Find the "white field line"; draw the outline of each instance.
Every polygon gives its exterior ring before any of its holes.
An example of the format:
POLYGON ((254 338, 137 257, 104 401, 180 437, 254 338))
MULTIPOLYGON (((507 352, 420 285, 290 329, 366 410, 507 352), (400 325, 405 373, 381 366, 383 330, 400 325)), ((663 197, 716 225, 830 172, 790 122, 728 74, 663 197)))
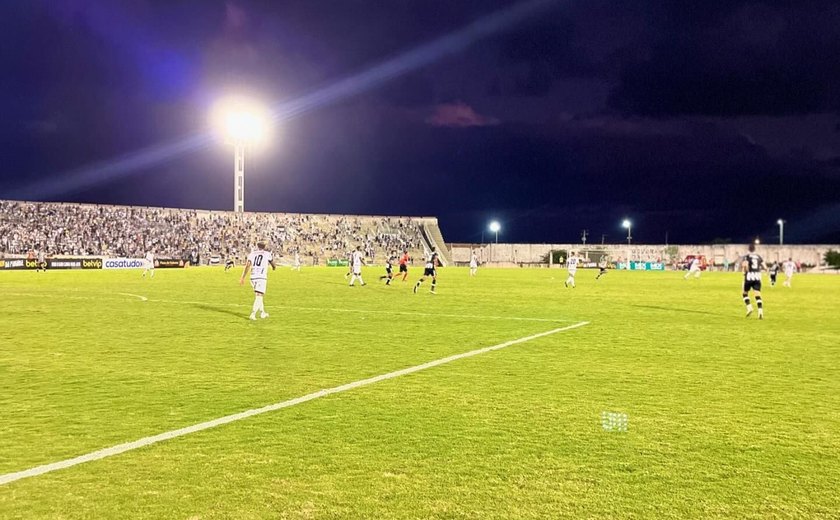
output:
POLYGON ((128 293, 117 293, 117 294, 136 298, 140 300, 141 301, 148 301, 148 298, 144 296, 128 293))
MULTIPOLYGON (((406 316, 431 317, 462 319, 479 319, 555 323, 566 323, 571 320, 562 319, 489 315, 429 313, 423 312, 387 310, 322 307, 289 306, 285 305, 266 305, 266 309, 282 309, 315 312, 331 312, 365 314, 380 314, 406 316)), ((245 307, 250 308, 252 304, 232 303, 223 303, 203 301, 189 301, 158 299, 152 299, 139 295, 127 293, 112 293, 120 295, 132 297, 144 302, 183 305, 199 305, 222 306, 245 307)), ((41 295, 30 293, 6 293, 7 296, 42 298, 46 297, 85 300, 101 300, 107 297, 65 295, 46 293, 41 295)))
POLYGON ((418 365, 345 384, 340 386, 320 390, 303 396, 226 416, 174 430, 143 438, 92 452, 73 458, 35 467, 21 471, 0 475, 0 486, 23 479, 40 475, 113 456, 165 441, 270 412, 297 405, 323 397, 347 391, 418 372, 466 358, 475 356, 588 325, 586 320, 575 324, 512 340, 495 345, 453 355, 418 365))

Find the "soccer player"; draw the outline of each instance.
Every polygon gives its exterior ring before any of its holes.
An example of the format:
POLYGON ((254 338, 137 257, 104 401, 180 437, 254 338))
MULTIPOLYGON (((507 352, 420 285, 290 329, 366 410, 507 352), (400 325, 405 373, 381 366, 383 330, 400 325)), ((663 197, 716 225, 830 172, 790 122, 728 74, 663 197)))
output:
POLYGON ((150 278, 154 277, 154 255, 151 250, 146 253, 145 258, 145 268, 141 276, 145 278, 147 273, 150 273, 150 278))
POLYGON ((575 252, 571 252, 567 260, 568 278, 564 283, 565 287, 570 287, 575 288, 575 277, 577 269, 580 259, 575 252))
POLYGON ((475 276, 477 272, 478 264, 478 260, 475 251, 471 251, 470 266, 470 276, 475 276))
POLYGON ((436 294, 436 269, 440 264, 437 251, 433 247, 431 253, 426 261, 423 275, 414 286, 413 290, 416 295, 418 289, 428 276, 432 278, 430 293, 432 294, 436 294))
POLYGON ((347 272, 344 277, 346 281, 352 274, 353 257, 354 253, 352 250, 351 252, 347 253, 348 267, 348 272, 347 272))
POLYGON ((689 269, 684 278, 687 280, 693 273, 695 278, 699 278, 701 274, 699 254, 692 259, 690 264, 689 269))
POLYGON ((792 258, 789 258, 788 261, 784 262, 782 266, 786 277, 786 279, 783 283, 783 286, 790 288, 791 286, 791 280, 796 269, 796 265, 792 258))
POLYGON ((297 250, 294 253, 294 259, 292 267, 293 271, 294 270, 300 271, 301 267, 301 263, 299 253, 297 250))
POLYGON ((264 242, 259 242, 256 249, 249 254, 239 283, 243 286, 246 275, 251 271, 250 282, 255 294, 255 298, 249 320, 256 320, 256 314, 259 310, 261 319, 269 318, 269 314, 265 312, 263 299, 266 291, 268 267, 270 265, 272 270, 276 270, 276 266, 273 261, 273 257, 272 253, 266 250, 266 246, 264 242))
POLYGON ((759 255, 755 253, 755 245, 750 243, 748 253, 742 262, 742 272, 744 273, 743 294, 743 299, 746 306, 746 316, 749 317, 753 311, 749 294, 750 289, 754 292, 759 319, 763 319, 763 304, 761 294, 763 259, 759 255))
POLYGON ((45 253, 43 249, 39 249, 37 255, 37 263, 36 272, 42 271, 46 272, 47 266, 46 258, 45 253))
POLYGON ((776 282, 778 272, 780 267, 778 261, 775 261, 769 270, 769 274, 771 283, 771 287, 774 287, 776 282))
POLYGON ((598 266, 599 268, 599 273, 596 277, 596 281, 597 280, 607 272, 607 266, 608 264, 606 255, 601 258, 601 259, 598 266))
POLYGON ((386 261, 386 266, 385 264, 386 271, 385 275, 379 277, 379 281, 380 280, 386 279, 386 285, 390 285, 392 281, 393 277, 393 263, 394 259, 393 256, 389 256, 386 261))
POLYGON ((408 264, 411 259, 409 255, 407 250, 404 250, 403 253, 399 259, 399 274, 403 274, 403 282, 405 282, 407 277, 408 271, 408 264))
POLYGON ((224 268, 225 272, 229 271, 235 264, 234 260, 232 258, 228 258, 225 262, 225 266, 224 268))
POLYGON ((361 271, 362 266, 366 264, 365 263, 361 252, 361 249, 358 245, 356 249, 351 255, 351 269, 352 275, 349 286, 353 287, 357 278, 361 283, 362 286, 366 285, 362 278, 361 271))

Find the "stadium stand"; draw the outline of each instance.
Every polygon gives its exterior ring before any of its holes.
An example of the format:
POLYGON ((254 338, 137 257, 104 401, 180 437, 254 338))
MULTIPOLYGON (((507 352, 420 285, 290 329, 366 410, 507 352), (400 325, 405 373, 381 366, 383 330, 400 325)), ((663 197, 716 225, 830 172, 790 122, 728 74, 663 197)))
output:
POLYGON ((0 252, 9 255, 23 255, 34 248, 52 255, 142 257, 149 249, 159 256, 185 258, 196 252, 203 261, 212 257, 230 258, 241 260, 259 239, 267 240, 278 255, 287 255, 296 252, 310 263, 321 263, 330 258, 345 258, 348 251, 360 245, 368 259, 385 261, 385 256, 406 248, 418 259, 433 245, 427 236, 427 229, 439 230, 436 218, 327 215, 311 214, 234 212, 124 206, 6 201, 0 200, 0 252))

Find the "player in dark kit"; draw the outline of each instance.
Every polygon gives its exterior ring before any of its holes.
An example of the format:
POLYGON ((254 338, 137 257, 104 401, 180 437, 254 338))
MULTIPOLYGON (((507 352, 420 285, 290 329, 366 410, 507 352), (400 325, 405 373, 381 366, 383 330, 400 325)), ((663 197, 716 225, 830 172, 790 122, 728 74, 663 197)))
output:
POLYGON ((778 262, 774 262, 772 266, 770 267, 769 272, 770 279, 771 283, 771 287, 775 286, 777 275, 780 267, 779 266, 778 262))
POLYGON ((605 274, 606 274, 608 265, 606 256, 604 256, 601 260, 598 265, 599 269, 599 272, 597 276, 596 275, 596 280, 601 279, 599 278, 605 274))
POLYGON ((433 248, 431 253, 427 259, 425 266, 423 275, 415 285, 413 291, 417 294, 418 289, 427 276, 432 278, 430 293, 432 294, 436 294, 436 269, 439 265, 438 253, 433 248))
POLYGON ((744 273, 743 292, 743 299, 746 306, 746 316, 749 317, 753 311, 748 291, 752 290, 755 296, 756 304, 758 311, 758 318, 763 320, 763 304, 761 295, 762 275, 764 264, 762 257, 755 253, 755 245, 750 243, 749 252, 744 258, 742 262, 742 272, 744 273))
POLYGON ((225 262, 225 264, 224 268, 225 272, 229 271, 230 269, 234 267, 235 263, 233 259, 228 258, 225 262))
POLYGON ((386 266, 385 264, 386 271, 386 275, 379 277, 379 281, 380 280, 386 279, 386 285, 390 285, 393 278, 393 263, 394 257, 389 257, 386 261, 386 266))

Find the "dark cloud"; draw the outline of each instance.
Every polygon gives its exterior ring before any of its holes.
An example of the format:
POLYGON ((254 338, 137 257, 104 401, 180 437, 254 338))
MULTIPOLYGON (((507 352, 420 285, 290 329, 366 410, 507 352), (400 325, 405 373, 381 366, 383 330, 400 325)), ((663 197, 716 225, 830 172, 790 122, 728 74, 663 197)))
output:
POLYGON ((439 104, 435 106, 433 111, 425 120, 427 124, 437 127, 463 128, 472 127, 493 126, 499 124, 499 120, 494 117, 480 114, 472 107, 460 101, 455 102, 439 104))
POLYGON ((840 110, 840 92, 834 87, 840 79, 840 64, 834 58, 840 51, 840 9, 836 3, 809 2, 773 5, 742 2, 732 2, 715 7, 706 5, 665 10, 659 35, 644 58, 621 64, 619 82, 610 99, 610 106, 625 112, 657 116, 706 115, 729 117, 743 115, 785 115, 840 110))

